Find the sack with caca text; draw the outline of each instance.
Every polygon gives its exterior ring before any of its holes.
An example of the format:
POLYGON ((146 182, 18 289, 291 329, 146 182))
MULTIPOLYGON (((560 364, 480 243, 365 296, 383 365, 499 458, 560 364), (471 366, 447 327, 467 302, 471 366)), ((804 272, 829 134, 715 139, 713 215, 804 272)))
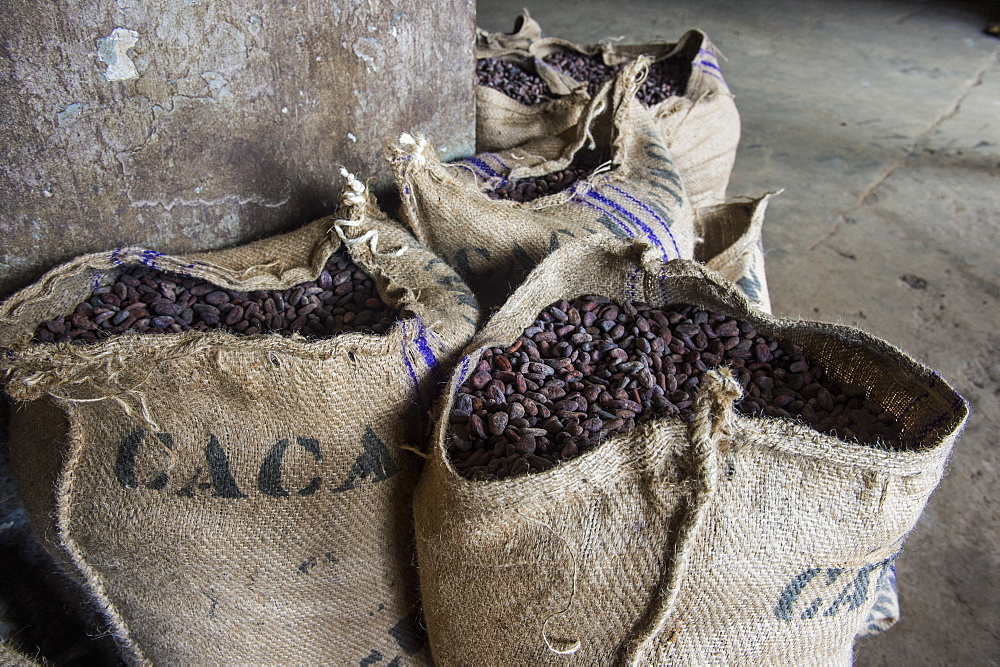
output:
POLYGON ((420 459, 407 449, 422 449, 426 411, 434 397, 435 374, 473 334, 477 305, 458 275, 380 210, 363 185, 353 179, 339 217, 324 218, 293 232, 228 250, 176 257, 134 247, 88 255, 56 268, 0 305, 0 368, 11 401, 10 450, 13 471, 36 535, 86 588, 106 618, 128 662, 299 664, 426 664, 412 552, 411 502, 420 459), (396 315, 372 315, 383 303, 396 315), (373 283, 376 296, 357 290, 373 283))

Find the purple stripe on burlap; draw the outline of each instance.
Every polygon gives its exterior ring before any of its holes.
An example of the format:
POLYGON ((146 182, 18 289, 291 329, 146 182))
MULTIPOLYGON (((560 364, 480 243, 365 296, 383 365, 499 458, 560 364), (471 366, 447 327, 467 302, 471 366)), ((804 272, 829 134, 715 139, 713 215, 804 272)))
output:
POLYGON ((418 316, 416 319, 418 327, 417 335, 415 342, 423 357, 428 369, 433 371, 438 366, 438 361, 432 349, 429 344, 427 337, 427 330, 424 326, 421 319, 418 316))
POLYGON ((407 331, 406 320, 402 320, 400 324, 403 335, 402 350, 402 356, 409 374, 416 389, 418 387, 419 383, 416 373, 407 353, 407 331))
POLYGON ((164 256, 164 253, 151 250, 144 250, 140 259, 140 262, 144 265, 151 268, 159 269, 156 259, 164 256))
POLYGON ((464 382, 468 373, 471 362, 471 357, 465 356, 460 364, 458 372, 458 381, 456 384, 456 394, 458 389, 464 382))
POLYGON ((488 157, 495 161, 498 164, 505 174, 509 173, 511 169, 500 157, 495 154, 491 153, 483 153, 478 156, 482 158, 488 157))
POLYGON ((609 184, 607 187, 625 197, 653 216, 654 219, 659 222, 668 235, 678 258, 681 254, 675 238, 666 220, 664 219, 650 207, 624 190, 616 187, 609 184))
POLYGON ((494 178, 499 177, 499 174, 485 162, 477 157, 470 157, 460 161, 460 163, 467 164, 471 166, 475 169, 489 177, 493 177, 494 178))
POLYGON ((592 202, 584 200, 579 200, 584 204, 606 215, 621 227, 625 235, 633 239, 635 235, 632 229, 629 228, 628 225, 621 220, 611 211, 597 205, 592 202))
POLYGON ((662 302, 661 307, 670 304, 670 296, 667 288, 667 284, 668 276, 664 275, 659 275, 658 280, 660 295, 662 302))
POLYGON ((633 267, 628 274, 625 287, 626 295, 630 302, 637 301, 639 296, 638 284, 639 280, 639 275, 642 270, 638 267, 633 267))
POLYGON ((588 196, 597 200, 611 207, 636 224, 641 229, 643 233, 659 250, 664 261, 669 261, 668 252, 654 232, 637 216, 609 198, 593 190, 588 193, 588 196))
POLYGON ((706 68, 707 69, 702 69, 704 73, 715 78, 721 82, 726 83, 724 79, 721 74, 717 72, 718 68, 716 66, 715 70, 706 68))

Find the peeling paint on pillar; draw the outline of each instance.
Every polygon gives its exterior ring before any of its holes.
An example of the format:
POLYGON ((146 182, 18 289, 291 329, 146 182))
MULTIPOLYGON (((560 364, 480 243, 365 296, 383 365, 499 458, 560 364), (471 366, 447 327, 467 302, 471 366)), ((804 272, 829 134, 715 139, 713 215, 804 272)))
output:
POLYGON ((474 144, 472 39, 474 34, 473 0, 422 3, 415 0, 300 0, 295 3, 255 3, 245 0, 92 3, 79 0, 57 0, 51 3, 8 3, 0 17, 0 93, 6 112, 0 130, 6 158, 0 162, 0 296, 24 285, 55 264, 78 254, 136 243, 175 253, 226 246, 286 230, 334 209, 341 185, 338 166, 375 178, 383 188, 389 183, 382 147, 406 129, 427 134, 446 157, 468 156, 474 144))
POLYGON ((357 56, 366 63, 370 71, 377 73, 381 71, 385 64, 386 57, 384 49, 378 39, 367 37, 360 37, 355 43, 353 49, 357 56))
POLYGON ((107 65, 107 69, 104 74, 105 78, 109 81, 120 81, 137 78, 139 75, 135 65, 126 52, 135 46, 139 38, 139 33, 133 30, 118 27, 114 29, 110 36, 97 40, 98 54, 99 60, 107 65))

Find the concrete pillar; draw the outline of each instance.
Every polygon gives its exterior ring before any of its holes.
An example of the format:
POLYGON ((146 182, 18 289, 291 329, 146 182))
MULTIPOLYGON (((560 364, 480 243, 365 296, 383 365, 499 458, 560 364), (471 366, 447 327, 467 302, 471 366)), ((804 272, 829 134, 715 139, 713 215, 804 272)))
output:
POLYGON ((333 209, 341 184, 338 165, 388 181, 381 154, 384 144, 408 128, 426 133, 450 158, 471 154, 474 145, 473 76, 474 0, 301 0, 266 2, 243 0, 54 0, 7 0, 0 15, 0 144, 0 297, 23 286, 55 264, 81 253, 137 244, 171 252, 222 247, 284 231, 333 209))

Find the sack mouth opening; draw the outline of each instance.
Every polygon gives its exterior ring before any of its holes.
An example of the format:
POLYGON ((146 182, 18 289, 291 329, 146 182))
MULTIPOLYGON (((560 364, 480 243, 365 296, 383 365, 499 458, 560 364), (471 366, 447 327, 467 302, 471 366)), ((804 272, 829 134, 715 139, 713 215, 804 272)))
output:
MULTIPOLYGON (((738 437, 741 441, 772 449, 784 450, 793 455, 821 458, 829 463, 880 471, 888 464, 896 474, 905 474, 910 467, 916 473, 923 469, 922 460, 948 444, 937 433, 944 435, 952 433, 964 422, 963 412, 946 411, 929 418, 931 422, 946 415, 936 433, 906 446, 910 441, 903 439, 903 447, 897 449, 846 439, 817 430, 799 419, 775 418, 745 414, 733 408, 733 416, 738 437), (805 444, 787 444, 804 440, 805 444)), ((502 479, 475 480, 462 475, 452 462, 449 452, 453 440, 448 417, 458 394, 457 389, 464 379, 457 368, 452 381, 453 390, 441 404, 436 447, 451 485, 473 492, 486 489, 500 489, 507 493, 514 489, 527 492, 535 488, 540 493, 564 477, 569 482, 581 473, 597 469, 614 460, 634 460, 636 466, 654 466, 663 461, 664 452, 650 453, 636 450, 623 457, 622 441, 627 438, 630 443, 645 443, 644 433, 657 431, 682 451, 691 451, 689 423, 677 417, 658 417, 638 424, 630 431, 615 433, 576 457, 555 463, 551 469, 526 473, 502 479)), ((475 368, 484 350, 492 347, 508 347, 495 342, 483 344, 466 355, 468 369, 475 368)), ((657 449, 670 450, 669 445, 657 449)))
POLYGON ((947 450, 952 436, 967 419, 968 409, 963 399, 935 373, 888 343, 853 327, 772 317, 756 309, 733 285, 708 269, 689 260, 643 261, 644 246, 619 239, 584 240, 562 248, 543 260, 502 309, 483 328, 452 377, 435 446, 447 458, 447 421, 458 390, 487 347, 506 347, 512 343, 497 343, 500 339, 516 338, 548 304, 589 294, 635 294, 633 301, 646 301, 657 307, 672 303, 688 303, 751 323, 761 334, 798 343, 808 358, 822 367, 832 378, 864 389, 865 397, 880 403, 897 418, 901 428, 901 443, 897 451, 845 440, 821 432, 796 420, 769 420, 806 431, 810 439, 826 443, 826 451, 881 452, 876 458, 904 460, 917 455, 934 457, 947 450), (580 284, 561 274, 555 281, 544 274, 560 264, 571 251, 577 255, 573 261, 589 267, 580 284), (608 286, 596 277, 610 272, 618 276, 608 286))
MULTIPOLYGON (((147 266, 175 280, 195 279, 202 280, 221 290, 231 289, 212 280, 149 265, 142 261, 125 260, 109 268, 86 266, 81 271, 62 278, 61 283, 69 289, 51 290, 49 294, 28 303, 29 312, 23 317, 13 317, 14 339, 0 343, 0 350, 5 351, 8 358, 18 354, 43 351, 56 357, 63 353, 70 357, 77 356, 73 350, 81 352, 84 357, 106 350, 111 342, 124 340, 134 343, 132 347, 145 347, 145 342, 162 341, 169 348, 182 339, 211 341, 217 346, 226 346, 234 340, 255 346, 265 342, 269 348, 277 340, 283 341, 283 353, 300 349, 307 352, 330 346, 331 342, 346 343, 359 353, 381 354, 386 340, 403 336, 402 329, 415 330, 421 326, 420 305, 407 298, 406 290, 394 296, 388 286, 370 270, 357 264, 374 281, 376 292, 385 304, 398 313, 391 327, 382 333, 363 331, 346 331, 327 336, 311 337, 290 331, 271 331, 248 335, 225 328, 179 332, 147 333, 130 330, 109 334, 93 343, 51 343, 33 340, 35 331, 50 320, 62 316, 91 297, 94 289, 111 286, 124 274, 138 266, 147 266)), ((321 257, 323 266, 338 250, 351 257, 344 244, 338 240, 334 243, 325 243, 321 257)), ((291 287, 256 285, 251 289, 240 289, 236 291, 286 290, 291 287)), ((316 275, 303 282, 316 281, 316 275)), ((112 346, 123 345, 120 341, 112 346)))
MULTIPOLYGON (((544 493, 554 481, 565 477, 567 482, 579 477, 580 472, 601 476, 612 475, 623 465, 632 470, 662 468, 669 457, 677 458, 685 456, 692 449, 688 435, 689 423, 677 418, 657 418, 638 424, 630 431, 611 434, 601 442, 576 456, 556 463, 548 470, 522 474, 500 479, 476 480, 462 475, 454 465, 449 454, 450 445, 453 441, 448 417, 458 394, 458 388, 464 380, 459 380, 461 369, 457 368, 453 374, 451 386, 446 390, 448 396, 439 403, 438 414, 443 415, 435 430, 435 448, 450 485, 473 492, 488 489, 502 489, 504 494, 501 498, 510 498, 506 495, 512 488, 527 493, 544 493), (622 446, 626 439, 632 442, 653 443, 652 451, 642 451, 640 447, 622 446), (671 432, 671 437, 644 438, 643 434, 650 431, 671 432)), ((474 368, 479 361, 484 350, 498 345, 484 344, 473 351, 467 352, 462 364, 468 359, 468 369, 474 368)))

